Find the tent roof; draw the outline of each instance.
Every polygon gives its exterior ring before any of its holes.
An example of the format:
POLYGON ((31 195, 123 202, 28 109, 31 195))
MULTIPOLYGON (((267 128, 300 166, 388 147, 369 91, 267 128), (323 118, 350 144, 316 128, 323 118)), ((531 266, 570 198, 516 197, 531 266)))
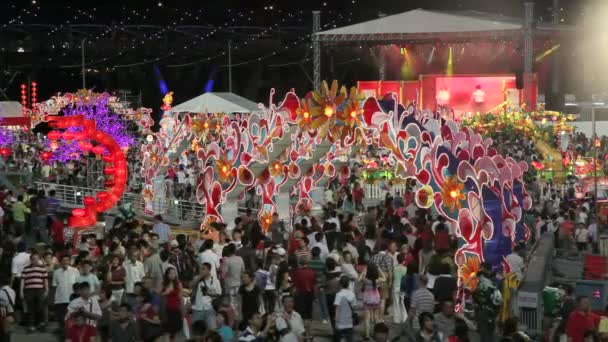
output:
POLYGON ((461 32, 493 31, 500 30, 518 30, 522 28, 522 24, 478 18, 462 15, 431 11, 420 9, 413 10, 365 22, 335 29, 320 32, 316 33, 320 35, 333 34, 375 34, 398 33, 438 33, 461 32))
POLYGON ((445 12, 432 11, 421 9, 413 10, 357 24, 315 33, 315 37, 321 41, 369 41, 415 39, 433 39, 450 37, 494 37, 500 35, 511 35, 516 31, 523 33, 524 23, 522 19, 498 16, 475 11, 445 12))
POLYGON ((178 105, 172 108, 172 112, 208 113, 225 113, 229 114, 234 113, 247 113, 260 112, 258 105, 254 102, 233 93, 224 93, 220 92, 216 93, 208 92, 178 105))

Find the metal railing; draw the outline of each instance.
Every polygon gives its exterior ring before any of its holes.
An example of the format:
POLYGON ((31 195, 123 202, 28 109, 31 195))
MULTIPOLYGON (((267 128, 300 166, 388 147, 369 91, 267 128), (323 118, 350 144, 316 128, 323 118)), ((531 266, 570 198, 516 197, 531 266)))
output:
MULTIPOLYGON (((162 215, 165 221, 183 226, 188 226, 199 225, 203 220, 205 216, 205 209, 203 205, 189 201, 167 198, 155 198, 152 204, 155 212, 162 215)), ((83 207, 83 198, 86 196, 95 196, 95 194, 104 190, 52 183, 36 182, 35 184, 37 189, 46 191, 55 190, 55 197, 60 201, 62 206, 68 208, 83 207)), ((140 193, 129 193, 125 192, 120 200, 131 203, 136 214, 141 217, 151 216, 146 214, 144 209, 145 203, 140 193)))
POLYGON ((406 184, 400 184, 392 185, 389 190, 381 188, 379 184, 363 184, 364 195, 366 199, 375 200, 381 200, 385 198, 387 192, 390 191, 391 194, 394 195, 398 192, 401 196, 405 193, 406 189, 406 184))

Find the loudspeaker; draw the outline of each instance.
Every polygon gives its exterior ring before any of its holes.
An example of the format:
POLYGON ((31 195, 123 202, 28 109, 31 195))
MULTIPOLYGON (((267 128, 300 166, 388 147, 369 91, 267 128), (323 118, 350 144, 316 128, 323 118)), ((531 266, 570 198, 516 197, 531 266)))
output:
POLYGON ((545 103, 545 109, 548 110, 554 111, 563 112, 564 110, 565 99, 563 93, 558 93, 550 92, 546 94, 545 103))
POLYGON ((520 90, 524 89, 524 83, 523 72, 519 71, 515 73, 516 79, 516 87, 519 91, 520 90))

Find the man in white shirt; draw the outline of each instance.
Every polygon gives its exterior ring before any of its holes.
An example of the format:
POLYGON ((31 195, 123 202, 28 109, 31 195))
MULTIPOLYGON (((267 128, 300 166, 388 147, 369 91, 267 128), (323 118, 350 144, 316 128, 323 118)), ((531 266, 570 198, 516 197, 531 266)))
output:
POLYGON ((519 281, 522 281, 524 272, 525 264, 524 260, 522 256, 523 252, 523 249, 521 245, 516 245, 513 249, 512 253, 506 256, 506 260, 509 265, 511 270, 516 276, 519 281))
POLYGON ((219 279, 211 275, 211 271, 212 265, 206 262, 203 262, 200 268, 200 275, 194 279, 191 287, 193 290, 192 319, 193 323, 197 321, 204 321, 206 324, 208 329, 215 330, 216 328, 216 313, 213 306, 213 299, 219 297, 222 292, 219 279))
POLYGON ((354 293, 348 289, 350 281, 347 276, 342 276, 340 279, 341 290, 337 293, 333 304, 336 308, 335 313, 336 340, 346 339, 348 341, 354 341, 354 335, 353 330, 354 326, 352 318, 353 314, 352 308, 356 301, 354 293))
POLYGON ((210 264, 211 266, 210 274, 213 278, 218 279, 217 274, 217 270, 220 266, 220 260, 218 256, 213 250, 214 244, 214 240, 208 239, 203 242, 202 249, 204 250, 199 254, 198 259, 199 265, 206 263, 210 264))
POLYGON ((17 246, 17 253, 12 259, 11 266, 12 280, 12 284, 16 280, 20 279, 24 268, 30 264, 30 254, 26 250, 26 246, 25 242, 19 242, 17 246))
POLYGON ((323 234, 321 233, 315 233, 314 236, 314 242, 311 247, 310 249, 312 250, 312 248, 317 247, 321 250, 320 258, 323 261, 325 261, 329 254, 329 249, 328 251, 327 243, 323 234))
MULTIPOLYGON (((53 272, 53 276, 52 285, 55 289, 55 293, 54 304, 56 313, 56 317, 65 317, 68 305, 70 301, 70 297, 73 292, 73 287, 80 275, 78 270, 70 265, 70 255, 64 255, 61 260, 61 266, 53 272)), ((63 331, 64 324, 60 324, 59 327, 60 331, 63 331)))
POLYGON ((132 250, 129 256, 129 260, 126 260, 122 263, 126 273, 125 282, 125 292, 128 294, 133 294, 134 284, 143 280, 145 273, 144 267, 143 263, 137 260, 138 252, 132 250))
POLYGON ((65 317, 66 320, 72 318, 72 315, 78 312, 82 313, 86 319, 85 323, 94 327, 96 326, 97 322, 102 316, 102 312, 98 301, 96 297, 91 295, 90 286, 88 283, 84 282, 79 285, 80 296, 69 303, 67 310, 67 313, 65 317))
POLYGON ((282 318, 286 320, 289 324, 290 331, 296 335, 300 340, 304 337, 305 331, 304 322, 300 314, 294 310, 294 299, 291 295, 287 295, 282 298, 283 310, 281 314, 282 318))

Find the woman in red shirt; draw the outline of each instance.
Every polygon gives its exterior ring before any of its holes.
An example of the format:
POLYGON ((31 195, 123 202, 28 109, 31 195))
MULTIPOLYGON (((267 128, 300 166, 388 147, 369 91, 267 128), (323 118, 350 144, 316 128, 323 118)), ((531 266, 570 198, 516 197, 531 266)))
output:
POLYGON ((176 336, 183 328, 182 301, 182 286, 178 278, 175 268, 168 268, 164 275, 162 296, 164 297, 165 308, 163 323, 163 328, 165 333, 168 334, 169 341, 175 341, 176 336))

